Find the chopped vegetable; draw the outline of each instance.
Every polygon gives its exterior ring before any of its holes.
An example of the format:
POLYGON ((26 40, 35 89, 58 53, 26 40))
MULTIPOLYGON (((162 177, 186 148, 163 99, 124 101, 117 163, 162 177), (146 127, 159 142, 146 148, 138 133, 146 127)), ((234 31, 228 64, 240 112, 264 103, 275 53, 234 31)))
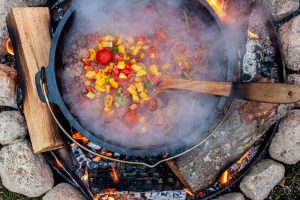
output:
POLYGON ((98 51, 96 54, 96 58, 97 62, 103 65, 108 65, 111 61, 112 63, 113 58, 113 54, 110 50, 106 49, 105 49, 98 51))
POLYGON ((129 112, 128 112, 123 116, 123 120, 126 125, 130 128, 132 128, 136 126, 139 120, 138 116, 135 112, 131 111, 129 112))

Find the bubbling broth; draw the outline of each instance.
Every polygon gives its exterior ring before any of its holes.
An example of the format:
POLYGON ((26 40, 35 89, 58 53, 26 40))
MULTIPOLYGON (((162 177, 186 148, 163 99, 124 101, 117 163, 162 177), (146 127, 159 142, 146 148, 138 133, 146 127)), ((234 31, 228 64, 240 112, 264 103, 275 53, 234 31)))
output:
POLYGON ((197 137, 209 127, 208 118, 220 98, 214 96, 181 91, 166 91, 158 94, 155 90, 161 79, 163 73, 183 79, 206 80, 224 81, 227 68, 224 52, 223 42, 217 29, 206 24, 196 15, 191 12, 176 1, 158 1, 154 3, 139 3, 130 6, 130 15, 123 10, 119 10, 121 5, 117 4, 99 11, 97 20, 88 20, 85 15, 86 24, 81 21, 75 24, 76 29, 67 34, 68 38, 64 48, 64 69, 61 75, 62 95, 71 112, 85 128, 98 137, 105 141, 130 148, 153 148, 163 145, 186 141, 197 137), (80 31, 77 26, 81 26, 80 31))

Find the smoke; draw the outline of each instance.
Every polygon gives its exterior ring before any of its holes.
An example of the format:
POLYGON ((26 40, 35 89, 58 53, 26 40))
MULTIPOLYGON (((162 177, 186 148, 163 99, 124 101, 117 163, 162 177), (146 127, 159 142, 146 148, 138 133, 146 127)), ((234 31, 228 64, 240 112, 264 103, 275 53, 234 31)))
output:
MULTIPOLYGON (((187 49, 183 56, 187 58, 192 68, 190 74, 193 79, 200 80, 225 81, 227 77, 227 65, 225 45, 220 32, 217 26, 206 21, 205 17, 199 13, 197 9, 192 6, 191 1, 179 0, 159 0, 155 1, 145 0, 113 0, 80 0, 76 0, 73 5, 77 8, 71 30, 65 35, 64 70, 61 75, 63 91, 63 98, 72 113, 86 129, 107 142, 133 149, 146 148, 154 148, 178 144, 185 144, 200 140, 206 136, 205 132, 210 126, 216 114, 215 109, 218 105, 219 97, 182 91, 167 91, 156 96, 159 102, 158 108, 155 112, 143 111, 137 114, 145 117, 145 125, 140 124, 133 128, 129 128, 122 122, 120 113, 115 113, 112 123, 107 123, 101 113, 103 100, 100 98, 96 100, 89 100, 82 96, 82 65, 79 60, 82 55, 86 54, 88 47, 84 50, 77 45, 76 39, 82 35, 95 33, 131 36, 144 35, 145 37, 157 34, 157 30, 164 30, 167 34, 169 43, 159 46, 160 58, 156 63, 159 67, 168 62, 175 63, 174 58, 178 55, 177 44, 184 44, 187 49)), ((174 76, 182 77, 171 70, 167 72, 174 76)))

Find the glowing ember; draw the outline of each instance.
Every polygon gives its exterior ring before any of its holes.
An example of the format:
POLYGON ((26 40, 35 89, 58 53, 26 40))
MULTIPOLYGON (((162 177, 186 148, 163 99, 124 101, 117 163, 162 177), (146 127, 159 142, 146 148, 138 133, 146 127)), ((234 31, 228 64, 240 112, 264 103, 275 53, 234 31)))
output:
POLYGON ((10 38, 7 38, 6 43, 6 49, 7 53, 13 56, 14 56, 14 52, 12 46, 12 44, 10 38))
POLYGON ((93 161, 98 162, 99 162, 103 159, 99 156, 97 156, 93 158, 93 161))
POLYGON ((81 179, 85 182, 88 182, 89 178, 89 174, 87 169, 86 169, 84 174, 81 179))
POLYGON ((219 17, 222 21, 225 17, 225 13, 223 9, 223 0, 206 0, 208 4, 209 4, 219 17))
POLYGON ((61 169, 63 169, 63 167, 59 160, 55 159, 55 162, 56 166, 60 168, 61 169))
POLYGON ((259 39, 259 36, 252 32, 248 31, 248 38, 251 39, 259 39))
POLYGON ((184 189, 187 195, 188 194, 190 196, 194 196, 194 194, 190 189, 186 188, 184 189))
POLYGON ((79 141, 80 139, 83 143, 87 143, 90 141, 88 139, 82 136, 79 132, 75 132, 73 135, 73 137, 74 139, 79 141))
POLYGON ((117 174, 116 168, 113 164, 112 167, 112 172, 110 174, 115 184, 119 183, 119 178, 117 174))

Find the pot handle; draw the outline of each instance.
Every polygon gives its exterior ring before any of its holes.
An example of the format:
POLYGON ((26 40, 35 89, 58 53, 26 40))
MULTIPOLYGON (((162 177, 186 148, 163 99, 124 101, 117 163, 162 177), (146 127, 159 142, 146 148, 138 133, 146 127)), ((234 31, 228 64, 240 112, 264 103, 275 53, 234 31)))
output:
POLYGON ((50 79, 48 72, 48 70, 44 67, 42 67, 40 71, 35 75, 35 81, 38 94, 38 95, 40 99, 43 103, 47 103, 45 95, 43 89, 43 88, 46 83, 46 88, 47 96, 49 103, 52 103, 57 104, 57 102, 54 93, 55 93, 51 88, 53 87, 47 83, 47 78, 50 79))
POLYGON ((45 68, 46 67, 42 67, 41 70, 42 71, 37 72, 35 76, 35 81, 38 94, 38 95, 40 99, 43 103, 46 103, 46 100, 42 90, 42 86, 41 83, 44 84, 46 83, 45 68))

